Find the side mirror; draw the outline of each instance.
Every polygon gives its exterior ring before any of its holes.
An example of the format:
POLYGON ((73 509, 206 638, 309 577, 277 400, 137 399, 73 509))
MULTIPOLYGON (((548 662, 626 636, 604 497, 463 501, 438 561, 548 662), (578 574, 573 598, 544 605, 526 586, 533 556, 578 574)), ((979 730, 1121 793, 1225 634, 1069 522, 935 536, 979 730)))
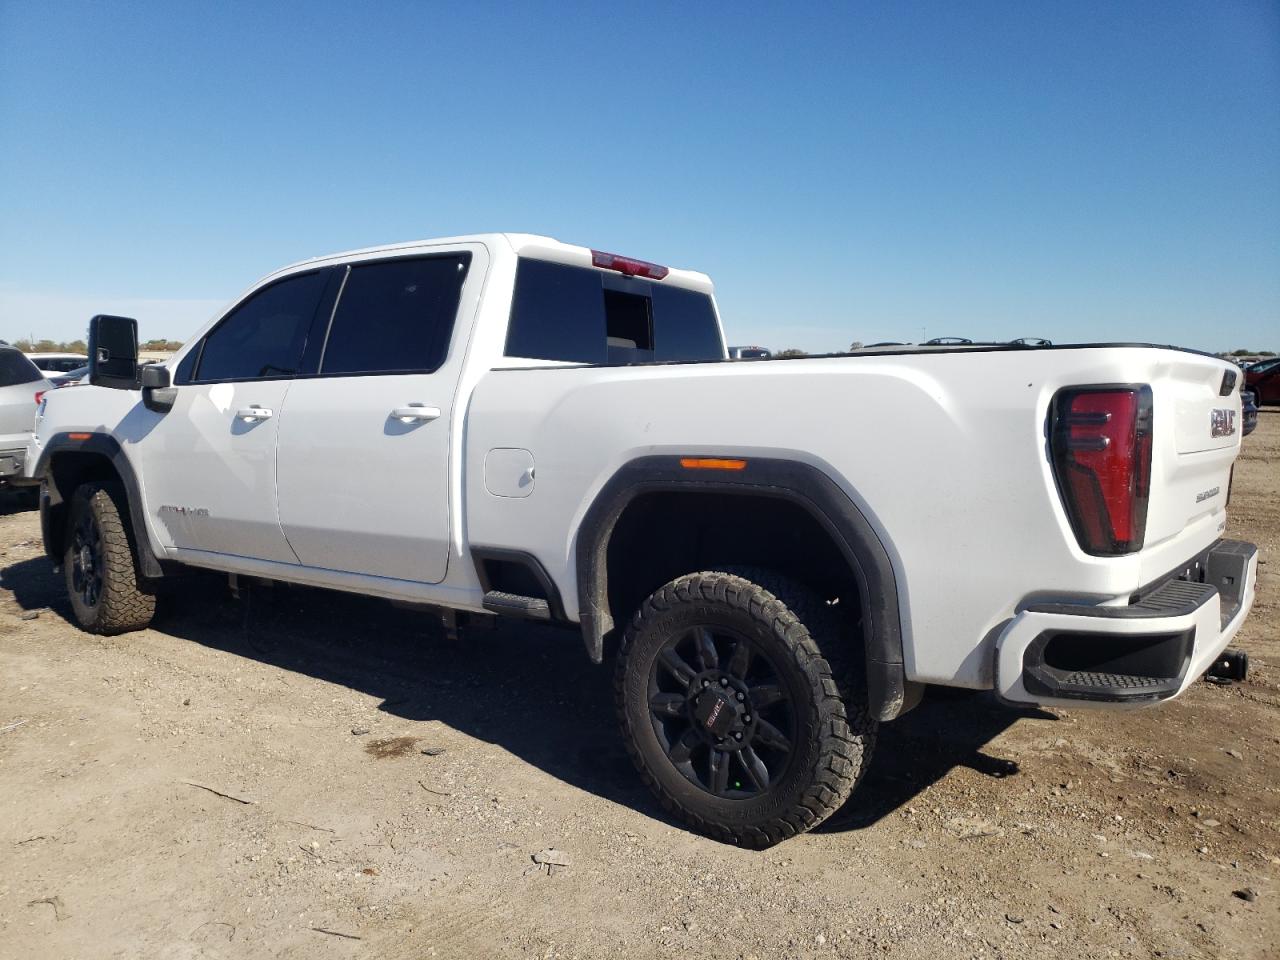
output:
POLYGON ((139 381, 142 388, 142 401, 144 406, 151 411, 163 414, 170 410, 176 401, 177 391, 172 385, 171 374, 167 367, 156 364, 146 364, 139 368, 139 381))
POLYGON ((145 389, 165 389, 171 386, 171 379, 170 372, 166 367, 155 364, 148 364, 141 367, 139 379, 141 387, 145 389))
POLYGON ((139 387, 137 328, 137 321, 131 318, 106 315, 96 315, 90 320, 88 345, 89 353, 89 382, 94 385, 117 389, 135 390, 139 387))

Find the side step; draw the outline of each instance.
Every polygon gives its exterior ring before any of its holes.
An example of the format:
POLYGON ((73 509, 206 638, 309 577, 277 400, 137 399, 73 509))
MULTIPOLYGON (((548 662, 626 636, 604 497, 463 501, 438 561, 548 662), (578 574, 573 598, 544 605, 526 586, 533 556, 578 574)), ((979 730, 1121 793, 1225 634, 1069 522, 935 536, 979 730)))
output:
POLYGON ((484 593, 482 605, 485 610, 500 615, 527 619, 548 621, 552 618, 548 600, 494 590, 484 593))

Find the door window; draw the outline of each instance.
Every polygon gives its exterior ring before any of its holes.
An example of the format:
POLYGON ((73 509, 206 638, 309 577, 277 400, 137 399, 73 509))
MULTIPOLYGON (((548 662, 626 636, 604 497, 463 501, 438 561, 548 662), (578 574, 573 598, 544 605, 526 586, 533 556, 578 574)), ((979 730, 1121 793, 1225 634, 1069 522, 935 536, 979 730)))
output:
POLYGON ((320 363, 321 375, 344 375, 434 372, 442 365, 447 354, 470 254, 461 253, 421 258, 408 258, 352 265, 341 292, 320 363))
POLYGON ((288 277, 257 292, 230 312, 205 339, 194 378, 197 382, 234 381, 289 378, 297 373, 308 330, 325 287, 325 272, 319 271, 288 277))

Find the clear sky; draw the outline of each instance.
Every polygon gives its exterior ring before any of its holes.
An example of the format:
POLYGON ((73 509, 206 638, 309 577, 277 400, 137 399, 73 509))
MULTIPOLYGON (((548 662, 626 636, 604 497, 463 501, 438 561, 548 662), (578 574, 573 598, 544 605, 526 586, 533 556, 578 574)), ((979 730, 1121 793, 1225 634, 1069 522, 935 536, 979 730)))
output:
POLYGON ((860 341, 947 335, 1170 342, 1214 351, 1241 346, 1280 350, 1280 4, 1276 0, 1124 3, 637 4, 327 3, 82 3, 0 0, 0 338, 82 336, 91 312, 132 312, 144 337, 182 338, 261 275, 300 258, 385 242, 491 230, 529 231, 712 274, 731 342, 832 351, 860 341))

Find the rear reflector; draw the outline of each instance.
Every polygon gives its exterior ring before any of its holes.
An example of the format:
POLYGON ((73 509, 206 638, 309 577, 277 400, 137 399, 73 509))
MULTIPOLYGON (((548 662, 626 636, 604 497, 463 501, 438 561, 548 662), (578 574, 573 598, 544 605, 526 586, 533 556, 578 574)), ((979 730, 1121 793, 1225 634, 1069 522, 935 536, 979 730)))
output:
POLYGON ((1111 556, 1135 553, 1143 547, 1149 493, 1152 449, 1152 395, 1149 386, 1062 389, 1054 398, 1049 416, 1054 476, 1080 547, 1092 555, 1111 556))
POLYGON ((601 251, 592 250, 592 266, 616 271, 628 276, 644 277, 649 279, 660 280, 668 275, 669 269, 665 266, 601 251))
POLYGON ((680 465, 686 469, 701 469, 716 470, 739 471, 745 469, 747 461, 740 459, 706 458, 681 458, 680 465))

